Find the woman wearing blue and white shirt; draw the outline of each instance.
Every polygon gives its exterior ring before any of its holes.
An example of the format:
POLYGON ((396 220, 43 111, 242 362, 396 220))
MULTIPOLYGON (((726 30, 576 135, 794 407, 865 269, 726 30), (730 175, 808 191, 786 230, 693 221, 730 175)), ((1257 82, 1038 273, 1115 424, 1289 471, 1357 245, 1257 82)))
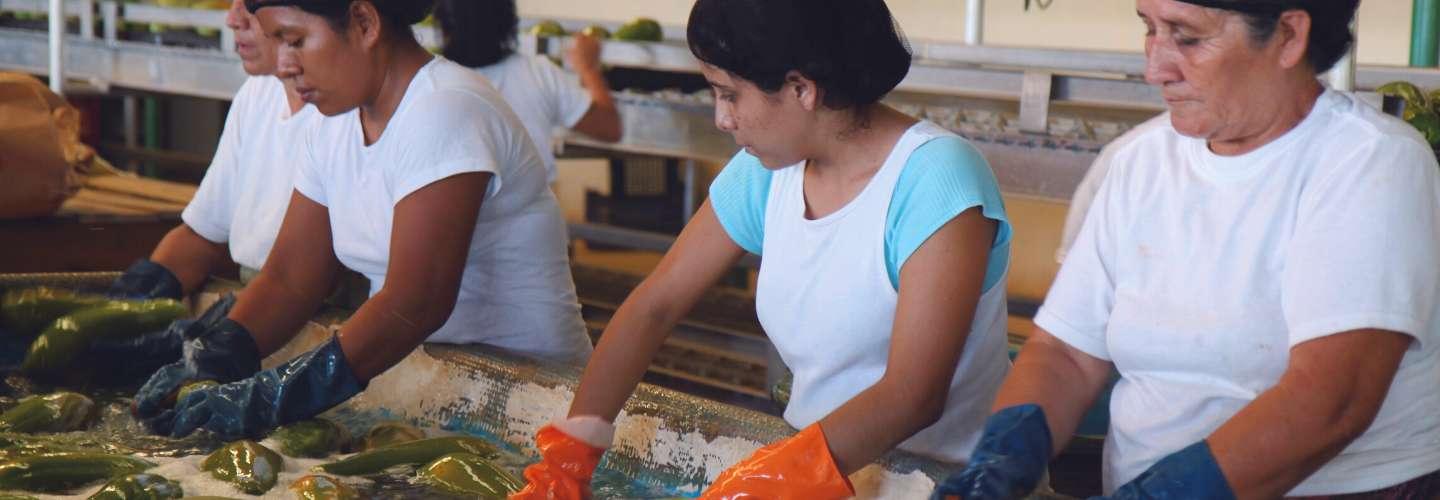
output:
POLYGON ((716 122, 744 147, 711 186, 710 196, 661 263, 616 312, 584 374, 569 414, 536 436, 546 460, 525 472, 531 488, 517 497, 582 489, 594 464, 565 459, 577 455, 596 460, 611 441, 613 422, 665 337, 698 299, 748 251, 764 256, 755 298, 761 324, 796 377, 785 419, 803 431, 727 471, 703 497, 764 493, 766 498, 845 498, 854 494, 845 477, 895 448, 961 463, 967 461, 996 391, 1007 373, 1004 286, 1011 232, 997 184, 986 162, 968 142, 932 123, 919 121, 878 102, 909 72, 910 53, 881 0, 700 0, 691 12, 688 40, 717 96, 716 122))

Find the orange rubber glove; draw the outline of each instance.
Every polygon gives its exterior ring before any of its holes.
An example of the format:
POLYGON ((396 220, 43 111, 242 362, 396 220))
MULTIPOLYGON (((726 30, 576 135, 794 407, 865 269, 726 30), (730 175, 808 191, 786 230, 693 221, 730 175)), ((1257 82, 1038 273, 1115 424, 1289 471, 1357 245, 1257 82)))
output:
POLYGON ((565 433, 552 424, 541 429, 536 436, 536 442, 542 453, 542 462, 527 467, 523 474, 528 485, 522 490, 509 496, 509 500, 587 500, 593 497, 589 487, 593 473, 606 449, 591 446, 565 433))
POLYGON ((705 500, 836 500, 854 497, 854 489, 848 478, 838 471, 821 428, 817 422, 809 426, 793 437, 763 447, 747 459, 725 471, 699 498, 705 500))

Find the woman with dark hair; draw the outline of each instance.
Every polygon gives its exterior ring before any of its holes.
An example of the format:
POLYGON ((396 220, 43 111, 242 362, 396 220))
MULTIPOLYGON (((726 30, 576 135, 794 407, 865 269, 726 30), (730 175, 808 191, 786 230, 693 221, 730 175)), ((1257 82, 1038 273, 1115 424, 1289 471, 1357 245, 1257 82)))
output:
POLYGON ((1352 500, 1430 500, 1440 493, 1440 338, 1440 187, 1435 154, 1414 128, 1318 81, 1317 75, 1330 69, 1354 41, 1349 28, 1359 0, 1137 0, 1137 10, 1146 27, 1147 81, 1159 86, 1170 106, 1169 118, 1130 138, 1115 157, 1008 379, 968 468, 943 482, 934 498, 1005 499, 1026 496, 1104 386, 1112 365, 1122 376, 1111 394, 1111 426, 1105 449, 1104 492, 1114 498, 1267 499, 1285 497, 1342 498, 1352 500))
POLYGON ((357 394, 372 379, 403 359, 424 341, 492 344, 526 354, 583 365, 591 351, 570 277, 560 210, 545 180, 543 162, 520 121, 494 89, 474 71, 427 52, 415 39, 409 27, 428 15, 434 2, 413 0, 246 0, 267 35, 279 41, 277 77, 293 82, 300 97, 328 118, 314 121, 304 133, 294 192, 270 257, 225 318, 186 341, 183 361, 161 369, 136 396, 136 411, 154 431, 180 437, 202 428, 228 436, 253 436, 282 424, 310 418, 357 394), (332 339, 275 369, 259 372, 260 358, 280 350, 313 315, 341 264, 370 278, 371 295, 332 339), (161 405, 182 383, 212 379, 222 385, 192 391, 167 412, 161 405))
POLYGON ((558 175, 554 155, 554 131, 558 128, 567 128, 603 141, 618 141, 622 136, 620 118, 599 63, 600 44, 593 36, 574 34, 572 43, 565 47, 565 61, 580 79, 559 68, 544 56, 517 54, 515 50, 518 19, 514 0, 439 0, 433 17, 443 33, 443 55, 452 61, 476 70, 494 85, 524 123, 545 161, 549 183, 554 183, 558 175))
POLYGON ((536 435, 544 460, 524 472, 530 486, 514 498, 581 498, 604 449, 612 444, 615 420, 665 338, 690 308, 748 251, 763 255, 756 295, 757 312, 767 334, 795 376, 786 420, 802 432, 770 445, 723 473, 701 498, 837 499, 854 496, 847 476, 895 448, 965 464, 995 394, 1007 371, 1005 281, 1011 232, 996 181, 985 160, 967 141, 931 123, 918 121, 878 102, 907 75, 912 55, 882 0, 700 0, 694 5, 688 25, 688 43, 717 94, 716 124, 744 147, 711 185, 710 196, 657 268, 622 305, 606 329, 579 386, 567 418, 559 418, 536 435))

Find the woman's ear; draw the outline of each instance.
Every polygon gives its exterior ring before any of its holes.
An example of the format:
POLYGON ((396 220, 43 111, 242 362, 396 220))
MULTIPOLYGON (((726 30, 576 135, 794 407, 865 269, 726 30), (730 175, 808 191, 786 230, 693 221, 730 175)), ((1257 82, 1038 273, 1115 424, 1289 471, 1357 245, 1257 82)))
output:
POLYGON ((820 92, 814 81, 798 71, 793 70, 786 74, 786 84, 782 91, 791 93, 797 100, 803 109, 807 111, 812 111, 816 110, 822 99, 820 92))
POLYGON ((1308 48, 1309 37, 1312 20, 1309 14, 1305 10, 1293 9, 1282 14, 1278 22, 1276 33, 1276 42, 1280 44, 1279 49, 1279 63, 1282 68, 1289 69, 1303 63, 1305 54, 1308 48))
POLYGON ((361 0, 350 4, 350 29, 352 36, 358 37, 361 47, 365 49, 374 48, 379 42, 381 38, 381 17, 374 5, 370 1, 361 0))

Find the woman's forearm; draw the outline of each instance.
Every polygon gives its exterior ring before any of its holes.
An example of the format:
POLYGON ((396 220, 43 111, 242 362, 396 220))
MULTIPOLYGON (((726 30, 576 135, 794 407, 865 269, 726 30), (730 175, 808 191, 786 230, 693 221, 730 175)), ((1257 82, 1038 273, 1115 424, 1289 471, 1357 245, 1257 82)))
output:
POLYGON ((1367 430, 1383 403, 1411 337, 1382 330, 1361 330, 1337 334, 1303 343, 1292 348, 1290 366, 1277 384, 1256 398, 1206 439, 1237 500, 1280 498, 1336 456, 1367 430))
POLYGON ((262 357, 274 353, 295 337, 314 315, 323 301, 325 294, 323 288, 301 289, 286 284, 284 280, 264 271, 252 281, 240 295, 229 317, 244 326, 254 339, 262 357))
POLYGON ((365 303, 345 324, 338 333, 340 343, 353 372, 358 380, 367 381, 399 363, 427 338, 442 326, 448 316, 438 319, 427 317, 428 312, 419 310, 395 299, 395 293, 383 289, 365 303))
POLYGON ((176 276, 186 294, 192 293, 208 278, 215 268, 229 261, 228 245, 210 241, 201 236, 186 224, 182 224, 166 234, 149 259, 163 266, 176 276))
POLYGON ((1020 352, 1008 377, 1002 386, 993 407, 993 411, 1024 404, 1035 404, 1043 408, 1053 441, 1052 455, 1059 455, 1073 436, 1080 422, 1104 389, 1112 364, 1076 350, 1042 329, 1037 327, 1020 352))
POLYGON ((872 463, 907 439, 938 421, 945 408, 948 384, 939 391, 929 390, 919 385, 898 380, 883 378, 879 382, 852 398, 820 421, 837 468, 843 474, 848 475, 872 463))
POLYGON ((600 339, 582 377, 568 416, 594 415, 613 422, 641 379, 669 333, 678 325, 683 313, 665 312, 651 300, 653 287, 642 283, 617 311, 610 321, 600 339))

